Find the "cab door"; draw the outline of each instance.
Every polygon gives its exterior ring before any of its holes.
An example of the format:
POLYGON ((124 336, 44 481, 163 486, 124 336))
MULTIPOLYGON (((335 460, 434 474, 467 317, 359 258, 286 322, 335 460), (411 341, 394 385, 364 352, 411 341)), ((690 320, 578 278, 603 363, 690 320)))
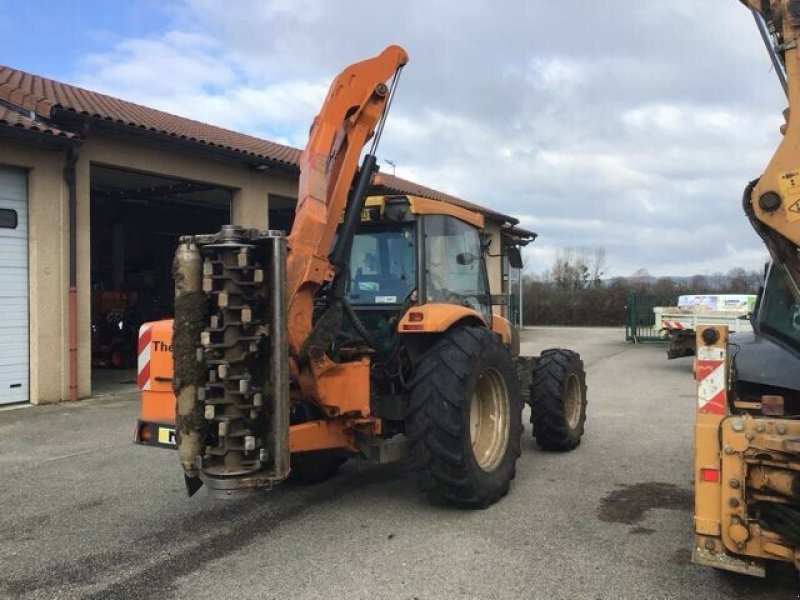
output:
POLYGON ((444 215, 426 215, 423 220, 425 247, 424 303, 449 303, 471 308, 482 315, 488 326, 492 325, 492 311, 485 263, 478 229, 471 225, 452 216, 444 215))

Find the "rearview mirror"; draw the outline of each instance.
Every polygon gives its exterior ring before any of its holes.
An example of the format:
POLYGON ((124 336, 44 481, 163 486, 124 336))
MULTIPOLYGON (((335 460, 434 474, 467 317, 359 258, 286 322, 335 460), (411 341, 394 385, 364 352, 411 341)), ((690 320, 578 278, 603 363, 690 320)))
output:
POLYGON ((506 250, 506 254, 508 258, 509 264, 512 268, 521 269, 523 268, 523 263, 520 250, 518 247, 508 247, 506 250))

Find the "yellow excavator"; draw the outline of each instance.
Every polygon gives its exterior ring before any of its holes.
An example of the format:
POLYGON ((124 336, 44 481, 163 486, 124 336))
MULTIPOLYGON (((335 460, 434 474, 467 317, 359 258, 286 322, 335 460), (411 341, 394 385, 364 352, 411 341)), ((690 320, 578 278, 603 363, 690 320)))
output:
POLYGON ((800 0, 741 0, 754 16, 788 100, 782 140, 762 175, 746 186, 743 198, 744 212, 768 249, 772 260, 752 318, 754 329, 752 336, 728 335, 727 327, 711 326, 698 328, 695 376, 698 383, 695 440, 695 544, 692 561, 715 568, 763 577, 770 561, 792 562, 800 568, 800 254, 800 47, 800 0))

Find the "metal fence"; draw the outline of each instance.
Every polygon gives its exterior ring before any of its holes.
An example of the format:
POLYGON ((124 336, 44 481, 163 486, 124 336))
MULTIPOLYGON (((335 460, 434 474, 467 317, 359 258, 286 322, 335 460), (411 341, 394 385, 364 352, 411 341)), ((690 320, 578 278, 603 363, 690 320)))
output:
POLYGON ((659 334, 660 324, 656 324, 653 308, 657 306, 677 306, 677 296, 632 293, 629 297, 627 308, 626 329, 626 341, 640 342, 655 341, 662 341, 663 339, 659 334))

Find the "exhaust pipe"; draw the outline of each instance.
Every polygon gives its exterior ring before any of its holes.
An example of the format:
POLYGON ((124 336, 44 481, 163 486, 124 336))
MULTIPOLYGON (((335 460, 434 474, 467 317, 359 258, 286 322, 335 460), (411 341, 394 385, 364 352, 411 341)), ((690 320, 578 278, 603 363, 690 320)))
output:
POLYGON ((186 342, 173 348, 176 376, 191 371, 185 380, 180 378, 179 415, 183 398, 185 411, 192 416, 183 423, 185 432, 176 438, 187 483, 202 480, 214 495, 227 498, 283 481, 289 474, 288 432, 289 428, 288 351, 286 343, 285 278, 285 238, 281 232, 249 230, 228 224, 218 234, 185 239, 176 253, 176 300, 175 341, 180 331, 186 342), (178 311, 179 278, 190 273, 192 293, 199 289, 204 302, 204 310, 178 311), (185 251, 184 244, 197 247, 197 255, 185 251), (195 377, 198 366, 203 375, 195 377), (190 357, 189 345, 195 352, 190 357))

